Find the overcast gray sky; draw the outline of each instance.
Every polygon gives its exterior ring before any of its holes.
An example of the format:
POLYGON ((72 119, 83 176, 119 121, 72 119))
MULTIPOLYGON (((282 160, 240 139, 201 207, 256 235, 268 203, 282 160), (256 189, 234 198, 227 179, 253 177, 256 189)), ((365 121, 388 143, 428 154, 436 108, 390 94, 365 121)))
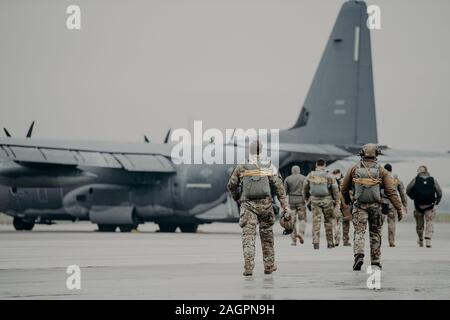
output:
MULTIPOLYGON (((289 0, 220 0, 72 1, 0 0, 0 126, 6 126, 15 135, 24 135, 31 120, 37 120, 34 136, 44 138, 142 141, 144 132, 154 141, 161 141, 169 127, 191 127, 194 120, 203 120, 206 127, 231 128, 237 127, 287 128, 295 122, 340 7, 344 1, 289 0), (81 7, 82 30, 70 32, 66 27, 66 7, 74 3, 81 7)), ((381 142, 396 148, 450 150, 450 20, 450 0, 374 0, 367 3, 380 5, 382 12, 382 30, 372 32, 373 59, 379 138, 381 142)))

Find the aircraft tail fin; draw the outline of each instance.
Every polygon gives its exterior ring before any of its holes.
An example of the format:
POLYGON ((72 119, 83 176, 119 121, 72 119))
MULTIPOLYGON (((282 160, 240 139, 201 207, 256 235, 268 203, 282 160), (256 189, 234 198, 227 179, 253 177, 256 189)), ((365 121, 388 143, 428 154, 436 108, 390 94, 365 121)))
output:
MULTIPOLYGON (((348 1, 342 6, 329 39, 298 119, 295 124, 289 131, 295 131, 298 142, 309 143, 326 143, 344 145, 358 145, 378 141, 377 132, 372 67, 370 32, 366 24, 368 18, 366 5, 364 1, 348 1)), ((295 132, 289 132, 291 136, 295 132)))

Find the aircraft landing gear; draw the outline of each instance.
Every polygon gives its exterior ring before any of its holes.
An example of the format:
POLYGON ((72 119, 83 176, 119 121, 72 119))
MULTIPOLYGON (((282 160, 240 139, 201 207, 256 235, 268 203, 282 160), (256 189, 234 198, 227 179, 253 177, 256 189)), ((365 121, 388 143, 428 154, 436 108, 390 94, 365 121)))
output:
POLYGON ((120 225, 118 226, 121 232, 130 232, 135 229, 137 229, 139 224, 135 223, 137 224, 127 225, 120 225))
POLYGON ((13 225, 16 231, 31 231, 33 228, 35 224, 35 222, 33 221, 25 220, 21 218, 17 217, 14 217, 13 221, 13 225))
POLYGON ((177 225, 176 224, 166 223, 159 223, 159 232, 163 232, 172 233, 176 231, 177 227, 177 225))
POLYGON ((177 227, 179 227, 182 233, 193 233, 197 232, 198 227, 198 223, 190 223, 176 224, 170 223, 164 222, 166 223, 159 223, 159 232, 172 233, 176 231, 177 227))
POLYGON ((197 232, 198 226, 198 224, 192 223, 185 223, 187 224, 183 224, 179 225, 180 230, 184 233, 193 233, 197 232))
POLYGON ((98 231, 103 232, 115 232, 115 231, 117 227, 116 225, 110 225, 98 224, 98 231))

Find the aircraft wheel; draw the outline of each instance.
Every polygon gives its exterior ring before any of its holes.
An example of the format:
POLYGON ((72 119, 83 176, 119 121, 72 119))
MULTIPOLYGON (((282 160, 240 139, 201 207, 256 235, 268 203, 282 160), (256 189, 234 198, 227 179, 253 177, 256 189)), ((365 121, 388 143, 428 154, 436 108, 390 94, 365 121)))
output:
POLYGON ((114 225, 108 225, 98 224, 98 231, 103 232, 115 232, 116 229, 118 227, 114 225))
POLYGON ((14 217, 13 221, 13 225, 15 229, 15 230, 20 231, 24 230, 25 231, 30 231, 34 228, 35 222, 33 221, 27 221, 23 219, 18 217, 14 217))
POLYGON ((138 224, 135 224, 131 225, 119 225, 119 228, 121 232, 131 232, 133 230, 138 228, 138 224))
POLYGON ((177 225, 168 223, 159 223, 159 232, 169 232, 171 233, 176 231, 177 227, 177 225))
POLYGON ((183 224, 179 226, 181 231, 184 233, 193 233, 197 232, 198 226, 198 224, 192 223, 188 224, 183 224))

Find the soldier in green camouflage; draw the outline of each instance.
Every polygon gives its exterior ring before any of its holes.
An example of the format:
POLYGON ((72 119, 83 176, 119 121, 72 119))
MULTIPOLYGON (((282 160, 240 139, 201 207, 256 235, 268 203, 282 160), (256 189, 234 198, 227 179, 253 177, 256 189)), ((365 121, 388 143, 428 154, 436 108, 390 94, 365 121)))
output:
POLYGON ((234 200, 240 202, 240 215, 239 224, 242 229, 242 239, 244 262, 244 276, 252 276, 254 267, 256 231, 258 225, 263 254, 264 274, 270 274, 276 270, 274 251, 274 240, 272 227, 275 222, 275 218, 272 201, 271 190, 274 189, 286 217, 290 214, 282 181, 277 170, 268 160, 259 158, 262 150, 262 145, 258 140, 250 144, 250 154, 249 159, 246 163, 238 165, 234 170, 230 178, 227 186, 234 200))
POLYGON ((312 209, 313 227, 313 245, 314 249, 319 249, 320 235, 321 221, 323 216, 328 248, 334 248, 333 226, 334 212, 339 204, 339 200, 338 187, 336 181, 333 176, 326 171, 326 161, 320 158, 316 163, 316 169, 308 174, 304 181, 303 192, 303 196, 306 202, 310 201, 312 209))
MULTIPOLYGON (((397 213, 395 209, 384 192, 384 189, 382 189, 382 200, 388 211, 387 214, 383 214, 383 224, 387 218, 388 232, 388 239, 390 247, 395 247, 395 237, 396 227, 397 213)), ((400 180, 397 174, 392 174, 392 164, 385 164, 384 168, 391 174, 394 187, 398 193, 400 197, 405 213, 407 212, 407 201, 404 184, 400 180)))
POLYGON ((389 172, 377 163, 377 156, 381 153, 377 145, 373 144, 365 144, 360 153, 361 161, 348 170, 341 184, 341 191, 345 202, 348 206, 351 202, 350 191, 354 190, 353 198, 354 198, 353 208, 354 244, 354 259, 353 270, 360 270, 364 262, 364 245, 365 241, 364 236, 368 223, 370 237, 371 259, 372 266, 376 266, 381 269, 380 257, 381 255, 381 235, 383 220, 381 206, 382 201, 381 194, 381 189, 384 188, 384 192, 398 213, 399 221, 403 216, 403 208, 389 172))
POLYGON ((293 166, 291 169, 292 174, 285 179, 284 184, 285 191, 288 196, 288 200, 292 214, 293 222, 294 226, 292 234, 291 232, 292 245, 297 245, 297 238, 302 245, 304 242, 304 237, 306 225, 306 208, 304 199, 302 193, 303 188, 303 184, 305 177, 300 172, 300 166, 293 166), (298 218, 299 224, 298 233, 296 225, 297 218, 298 218))

